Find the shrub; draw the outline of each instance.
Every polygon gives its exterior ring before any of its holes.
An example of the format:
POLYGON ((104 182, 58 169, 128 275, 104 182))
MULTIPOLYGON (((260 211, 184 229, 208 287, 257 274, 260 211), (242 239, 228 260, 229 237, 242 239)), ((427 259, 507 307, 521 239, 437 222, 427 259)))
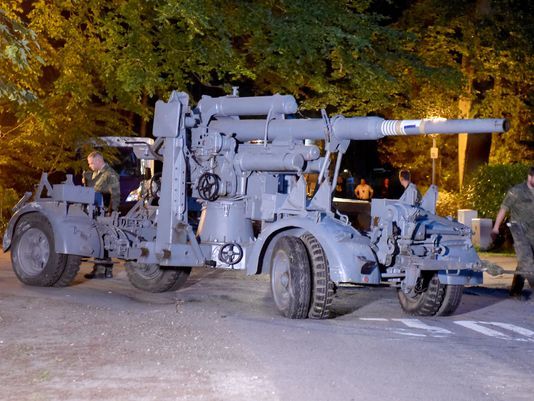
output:
POLYGON ((525 164, 511 164, 507 165, 501 164, 499 165, 482 165, 469 177, 463 195, 469 208, 477 210, 479 217, 491 218, 495 218, 506 193, 511 187, 521 182, 526 180, 529 166, 525 164))
POLYGON ((440 189, 439 192, 436 207, 437 214, 441 216, 451 216, 457 219, 457 210, 461 208, 461 204, 462 196, 457 192, 450 192, 440 189))
POLYGON ((7 189, 0 187, 0 233, 3 233, 12 214, 12 209, 14 205, 18 202, 19 196, 15 190, 11 188, 7 189))

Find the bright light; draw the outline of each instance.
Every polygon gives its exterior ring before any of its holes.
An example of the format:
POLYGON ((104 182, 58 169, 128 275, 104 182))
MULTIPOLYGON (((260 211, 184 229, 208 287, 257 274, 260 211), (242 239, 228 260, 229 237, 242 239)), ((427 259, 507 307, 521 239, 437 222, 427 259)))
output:
POLYGON ((447 121, 447 119, 442 117, 428 117, 423 120, 430 121, 447 121))

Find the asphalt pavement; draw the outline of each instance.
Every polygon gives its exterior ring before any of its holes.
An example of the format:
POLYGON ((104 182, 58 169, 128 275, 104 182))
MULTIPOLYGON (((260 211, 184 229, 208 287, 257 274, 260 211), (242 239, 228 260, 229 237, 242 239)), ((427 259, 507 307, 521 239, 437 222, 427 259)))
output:
MULTIPOLYGON (((0 256, 0 401, 113 400, 232 400, 332 401, 343 400, 439 401, 444 400, 531 400, 534 393, 534 303, 528 290, 521 301, 507 296, 511 276, 485 277, 485 285, 466 288, 459 308, 453 316, 424 318, 405 315, 400 308, 394 290, 382 287, 361 287, 338 291, 334 300, 335 318, 326 320, 288 320, 279 315, 274 306, 267 276, 247 276, 241 271, 205 269, 195 269, 185 287, 175 292, 159 294, 146 293, 131 286, 121 265, 116 266, 114 279, 86 280, 82 275, 90 270, 90 264, 84 264, 73 285, 65 288, 26 287, 17 280, 11 268, 8 253, 0 256)), ((508 269, 516 267, 514 257, 480 255, 508 269)))

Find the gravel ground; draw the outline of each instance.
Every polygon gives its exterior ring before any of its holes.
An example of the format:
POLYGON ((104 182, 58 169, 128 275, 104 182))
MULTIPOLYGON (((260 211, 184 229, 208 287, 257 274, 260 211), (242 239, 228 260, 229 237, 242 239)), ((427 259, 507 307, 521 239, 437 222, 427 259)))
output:
MULTIPOLYGON (((122 266, 117 266, 112 280, 84 280, 83 275, 91 267, 85 264, 72 286, 65 288, 42 288, 25 286, 18 282, 11 270, 9 255, 0 255, 0 401, 111 400, 236 400, 412 400, 528 400, 534 389, 531 383, 525 387, 526 373, 532 367, 529 343, 511 342, 501 349, 492 342, 482 342, 480 350, 476 338, 467 337, 451 338, 452 343, 444 347, 442 339, 408 337, 409 331, 395 330, 367 320, 369 316, 392 320, 404 318, 393 291, 387 288, 365 288, 338 293, 335 300, 336 319, 321 321, 284 319, 277 313, 269 291, 268 276, 246 277, 243 272, 203 269, 194 270, 185 287, 175 292, 159 294, 146 293, 131 287, 122 266), (485 381, 490 374, 495 374, 490 385, 485 381), (467 372, 461 367, 465 364, 474 367, 467 372)), ((517 303, 507 300, 506 287, 510 281, 510 275, 489 280, 483 289, 468 290, 458 312, 469 319, 494 319, 502 314, 523 316, 533 302, 517 303)), ((448 320, 429 319, 427 324, 454 324, 448 320)), ((513 263, 512 258, 500 262, 513 263)))

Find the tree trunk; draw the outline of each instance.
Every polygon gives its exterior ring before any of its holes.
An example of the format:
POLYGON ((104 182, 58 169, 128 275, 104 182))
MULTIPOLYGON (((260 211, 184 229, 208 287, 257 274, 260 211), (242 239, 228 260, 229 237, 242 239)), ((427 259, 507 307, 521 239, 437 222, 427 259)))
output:
MULTIPOLYGON (((139 134, 142 138, 147 136, 147 120, 141 115, 140 125, 139 134)), ((146 110, 148 102, 148 97, 146 93, 143 93, 142 100, 142 107, 143 111, 146 110)))
MULTIPOLYGON (((467 174, 473 171, 480 165, 488 162, 491 149, 491 133, 474 135, 460 134, 458 138, 459 187, 461 191, 467 174)), ((473 86, 476 76, 468 56, 462 57, 462 70, 467 80, 466 84, 465 95, 460 98, 459 102, 460 118, 472 118, 473 86)), ((478 45, 476 37, 476 30, 477 20, 486 17, 492 13, 490 0, 477 0, 475 10, 474 23, 472 27, 475 40, 472 44, 476 53, 478 45)))

